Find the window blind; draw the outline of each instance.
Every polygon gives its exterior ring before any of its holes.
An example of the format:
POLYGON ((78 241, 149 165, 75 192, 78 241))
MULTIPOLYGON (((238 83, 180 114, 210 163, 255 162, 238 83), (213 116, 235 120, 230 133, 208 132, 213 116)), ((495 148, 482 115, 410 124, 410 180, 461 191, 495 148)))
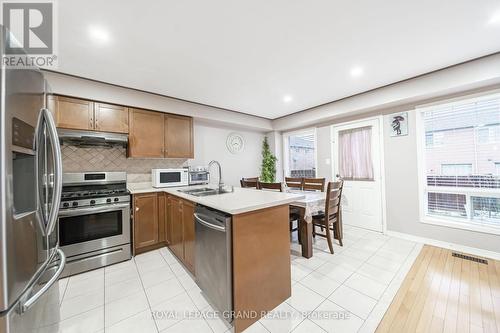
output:
POLYGON ((432 106, 421 110, 423 133, 422 141, 423 145, 423 170, 425 213, 431 216, 437 216, 467 223, 476 223, 500 227, 500 175, 498 175, 497 166, 500 161, 500 93, 479 98, 432 106))

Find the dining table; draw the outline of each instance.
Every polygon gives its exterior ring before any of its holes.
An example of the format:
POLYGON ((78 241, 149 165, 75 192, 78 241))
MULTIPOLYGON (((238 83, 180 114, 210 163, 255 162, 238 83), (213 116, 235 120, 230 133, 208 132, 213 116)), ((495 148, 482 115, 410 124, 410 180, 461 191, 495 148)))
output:
POLYGON ((288 189, 287 192, 292 193, 301 194, 303 198, 290 203, 291 208, 295 208, 299 213, 299 226, 298 224, 299 239, 302 249, 302 256, 306 258, 311 258, 313 255, 313 230, 312 217, 325 210, 326 193, 317 191, 308 191, 288 189))

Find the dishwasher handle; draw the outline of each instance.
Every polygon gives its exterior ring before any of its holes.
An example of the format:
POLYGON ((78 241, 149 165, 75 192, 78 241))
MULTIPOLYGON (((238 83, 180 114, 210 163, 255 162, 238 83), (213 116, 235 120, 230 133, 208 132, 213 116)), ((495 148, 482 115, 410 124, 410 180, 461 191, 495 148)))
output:
POLYGON ((226 232, 226 230, 225 226, 216 225, 201 218, 199 214, 195 213, 194 216, 197 221, 202 225, 211 229, 222 232, 226 232))

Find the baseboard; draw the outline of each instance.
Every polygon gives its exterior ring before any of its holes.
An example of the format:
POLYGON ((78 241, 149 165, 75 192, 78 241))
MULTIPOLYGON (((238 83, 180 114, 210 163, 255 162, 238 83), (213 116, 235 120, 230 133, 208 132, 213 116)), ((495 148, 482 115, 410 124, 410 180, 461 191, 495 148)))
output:
POLYGON ((481 257, 493 259, 500 260, 500 253, 492 251, 471 247, 466 246, 458 244, 446 242, 438 240, 422 237, 404 233, 389 230, 385 233, 389 236, 395 237, 415 242, 420 243, 431 245, 448 249, 481 257))

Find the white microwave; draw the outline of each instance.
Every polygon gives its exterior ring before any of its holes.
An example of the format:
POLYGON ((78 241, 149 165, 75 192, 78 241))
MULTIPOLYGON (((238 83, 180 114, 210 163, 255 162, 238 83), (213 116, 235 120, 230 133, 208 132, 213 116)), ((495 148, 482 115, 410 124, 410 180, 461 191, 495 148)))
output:
POLYGON ((152 186, 156 188, 166 187, 185 186, 189 185, 189 174, 188 169, 182 168, 180 169, 152 169, 152 186))

